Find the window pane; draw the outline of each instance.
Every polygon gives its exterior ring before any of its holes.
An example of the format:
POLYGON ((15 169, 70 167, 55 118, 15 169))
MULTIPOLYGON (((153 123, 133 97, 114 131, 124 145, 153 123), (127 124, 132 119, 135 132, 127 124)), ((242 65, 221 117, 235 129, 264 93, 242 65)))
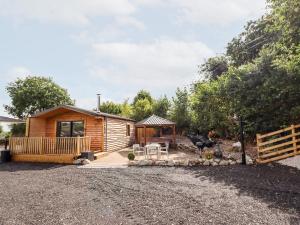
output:
POLYGON ((73 124, 72 136, 75 137, 79 136, 83 137, 84 135, 84 125, 83 121, 74 121, 73 124))
POLYGON ((71 135, 71 122, 58 122, 58 136, 61 137, 70 137, 71 135))

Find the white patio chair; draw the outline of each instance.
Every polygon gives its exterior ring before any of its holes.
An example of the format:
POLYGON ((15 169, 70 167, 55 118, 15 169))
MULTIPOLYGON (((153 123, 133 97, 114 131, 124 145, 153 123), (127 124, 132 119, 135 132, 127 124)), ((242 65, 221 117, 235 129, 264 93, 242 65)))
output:
POLYGON ((146 148, 147 155, 150 159, 152 155, 156 155, 158 159, 160 155, 160 150, 161 146, 158 144, 149 144, 151 145, 147 145, 146 148))
POLYGON ((164 146, 160 148, 160 153, 162 154, 166 154, 168 159, 169 155, 169 152, 168 154, 169 148, 169 142, 165 142, 165 146, 164 146))
POLYGON ((133 147, 133 151, 134 155, 140 156, 140 154, 144 154, 142 155, 146 156, 144 147, 142 147, 138 144, 134 144, 133 147))

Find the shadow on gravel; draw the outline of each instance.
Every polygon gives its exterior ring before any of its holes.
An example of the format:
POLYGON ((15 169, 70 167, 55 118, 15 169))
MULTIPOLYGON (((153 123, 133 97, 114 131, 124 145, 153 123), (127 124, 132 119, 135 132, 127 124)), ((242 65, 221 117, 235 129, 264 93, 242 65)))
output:
POLYGON ((272 166, 267 165, 245 166, 241 165, 222 167, 208 167, 200 170, 192 169, 192 171, 197 178, 201 179, 201 177, 205 176, 213 182, 219 182, 236 187, 239 191, 239 195, 244 195, 251 196, 266 203, 271 207, 276 208, 292 210, 298 215, 294 215, 299 218, 300 214, 300 171, 294 168, 277 164, 271 165, 272 166))
POLYGON ((49 170, 59 168, 64 166, 65 165, 56 164, 30 163, 26 163, 11 162, 7 163, 0 163, 0 173, 1 171, 12 172, 23 171, 44 170, 49 170))

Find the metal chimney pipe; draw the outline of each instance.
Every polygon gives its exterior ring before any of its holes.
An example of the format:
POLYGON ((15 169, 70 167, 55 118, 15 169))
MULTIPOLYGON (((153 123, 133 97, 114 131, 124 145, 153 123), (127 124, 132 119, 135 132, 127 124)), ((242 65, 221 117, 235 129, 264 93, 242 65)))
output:
POLYGON ((97 106, 97 111, 100 112, 101 110, 100 111, 101 101, 101 94, 97 94, 97 101, 98 99, 97 106))

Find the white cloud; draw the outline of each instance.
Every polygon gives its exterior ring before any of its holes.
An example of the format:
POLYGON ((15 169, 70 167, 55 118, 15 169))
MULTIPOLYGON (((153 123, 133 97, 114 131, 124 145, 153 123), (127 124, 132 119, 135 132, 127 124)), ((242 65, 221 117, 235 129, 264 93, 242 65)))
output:
POLYGON ((263 14, 265 7, 265 1, 263 0, 206 0, 168 0, 178 6, 179 14, 179 19, 184 22, 189 22, 198 24, 217 25, 227 25, 236 21, 240 20, 251 19, 255 19, 263 14))
POLYGON ((204 59, 213 55, 213 51, 201 42, 189 42, 166 39, 160 39, 150 43, 143 43, 139 44, 133 43, 116 42, 112 43, 100 43, 93 45, 97 58, 91 70, 91 74, 104 82, 121 87, 127 87, 133 89, 138 89, 145 88, 153 91, 154 90, 164 93, 167 91, 173 91, 176 87, 188 84, 197 77, 197 67, 204 59))
POLYGON ((217 24, 226 25, 241 19, 249 19, 256 18, 264 13, 265 5, 265 0, 176 0, 89 0, 4 0, 0 0, 0 16, 11 17, 18 21, 31 20, 37 20, 43 22, 56 22, 77 25, 83 25, 90 24, 93 17, 102 16, 110 16, 114 17, 121 23, 128 25, 132 25, 140 29, 144 27, 143 23, 132 16, 142 7, 156 7, 161 7, 168 12, 174 10, 180 21, 199 24, 217 24))
POLYGON ((6 81, 12 81, 18 78, 25 78, 27 76, 31 75, 31 71, 27 68, 23 66, 16 66, 12 68, 8 71, 7 71, 5 75, 6 81))
POLYGON ((29 19, 36 20, 43 22, 60 22, 68 24, 79 25, 84 25, 89 24, 92 17, 99 16, 127 16, 131 14, 136 10, 134 5, 127 0, 62 0, 64 1, 58 0, 0 0, 0 16, 11 17, 18 21, 21 21, 29 19))

